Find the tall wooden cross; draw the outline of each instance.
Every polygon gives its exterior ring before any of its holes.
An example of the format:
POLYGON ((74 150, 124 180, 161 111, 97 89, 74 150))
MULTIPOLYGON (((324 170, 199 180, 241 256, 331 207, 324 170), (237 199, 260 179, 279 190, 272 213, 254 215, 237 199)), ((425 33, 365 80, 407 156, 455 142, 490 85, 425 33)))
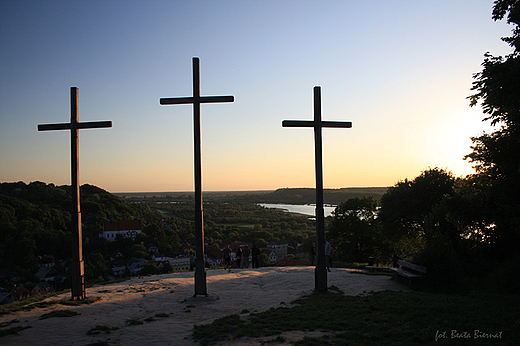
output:
POLYGON ((200 96, 200 63, 199 58, 193 56, 193 97, 160 98, 160 105, 193 104, 194 112, 194 147, 195 211, 196 254, 195 263, 195 292, 194 296, 201 295, 207 296, 206 273, 204 263, 204 239, 203 216, 202 188, 201 167, 201 145, 200 122, 200 103, 207 103, 234 102, 234 96, 200 96))
POLYGON ((316 186, 316 246, 317 258, 315 274, 315 291, 327 291, 327 276, 325 250, 325 235, 323 197, 323 179, 322 156, 322 127, 337 128, 352 128, 352 122, 324 121, 321 120, 321 87, 315 85, 314 90, 314 120, 285 120, 281 123, 283 127, 313 127, 315 134, 315 164, 316 186))
POLYGON ((71 130, 71 181, 73 209, 72 214, 72 254, 73 258, 72 269, 72 300, 82 300, 86 298, 86 293, 84 275, 84 267, 83 256, 81 218, 79 186, 79 129, 105 128, 112 127, 112 121, 86 122, 79 122, 79 89, 76 87, 71 87, 71 123, 66 123, 48 124, 38 125, 38 131, 71 130))

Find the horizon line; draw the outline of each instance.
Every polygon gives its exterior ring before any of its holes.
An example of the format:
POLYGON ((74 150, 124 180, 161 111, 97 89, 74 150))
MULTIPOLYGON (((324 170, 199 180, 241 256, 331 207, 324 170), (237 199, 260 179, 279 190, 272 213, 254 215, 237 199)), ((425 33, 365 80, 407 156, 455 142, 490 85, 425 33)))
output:
MULTIPOLYGON (((269 189, 260 189, 228 190, 203 190, 202 193, 213 193, 236 192, 263 192, 276 191, 282 189, 317 189, 314 187, 279 187, 281 188, 269 189)), ((182 191, 120 191, 110 192, 115 194, 130 193, 136 194, 137 193, 149 194, 152 193, 194 193, 194 190, 184 190, 182 191)), ((354 189, 362 189, 385 188, 389 188, 389 186, 353 186, 349 187, 338 187, 340 188, 332 187, 325 187, 322 189, 327 190, 354 189)))

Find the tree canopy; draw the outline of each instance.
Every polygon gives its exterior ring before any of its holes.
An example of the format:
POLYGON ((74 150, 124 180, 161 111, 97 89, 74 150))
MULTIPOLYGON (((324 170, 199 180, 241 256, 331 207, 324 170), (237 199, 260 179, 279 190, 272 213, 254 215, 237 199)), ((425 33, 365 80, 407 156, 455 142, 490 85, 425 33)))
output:
POLYGON ((515 250, 513 245, 520 241, 520 182, 520 47, 520 0, 497 0, 493 9, 492 18, 497 21, 506 18, 507 23, 513 25, 512 36, 501 39, 512 47, 512 52, 505 56, 494 56, 489 53, 485 54, 482 71, 474 75, 473 89, 476 93, 469 97, 471 106, 481 105, 485 116, 484 121, 489 121, 495 127, 494 131, 473 138, 472 152, 465 157, 474 164, 476 172, 471 178, 473 185, 478 191, 476 195, 485 196, 488 201, 481 213, 487 215, 488 224, 487 229, 493 228, 495 236, 495 254, 500 257, 504 254, 515 250))
POLYGON ((335 256, 345 261, 352 262, 366 262, 369 256, 382 256, 381 242, 382 236, 377 218, 377 201, 371 196, 367 197, 365 196, 361 198, 357 197, 351 198, 337 206, 333 214, 333 219, 330 224, 329 231, 329 238, 334 241, 335 256))

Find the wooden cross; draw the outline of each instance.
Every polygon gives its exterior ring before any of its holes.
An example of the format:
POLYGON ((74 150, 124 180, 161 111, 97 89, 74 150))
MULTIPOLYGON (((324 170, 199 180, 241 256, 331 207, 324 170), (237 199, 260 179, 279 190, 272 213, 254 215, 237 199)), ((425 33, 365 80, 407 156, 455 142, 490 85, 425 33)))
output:
POLYGON ((324 250, 325 240, 324 212, 323 203, 323 179, 322 156, 322 127, 337 128, 352 128, 352 122, 324 121, 321 120, 321 88, 318 86, 314 86, 314 120, 285 120, 281 123, 283 127, 313 127, 315 134, 315 164, 316 186, 316 246, 317 258, 315 274, 315 291, 327 291, 327 280, 326 259, 324 250))
POLYGON ((194 112, 194 144, 195 206, 195 231, 196 235, 195 282, 195 292, 194 296, 201 295, 207 296, 206 275, 204 257, 204 239, 203 218, 201 164, 201 146, 200 123, 200 103, 207 103, 234 102, 234 96, 200 96, 200 63, 199 58, 193 56, 193 97, 160 98, 160 105, 193 104, 194 112))
POLYGON ((79 89, 76 87, 71 87, 71 123, 66 123, 48 124, 38 125, 38 131, 71 130, 71 180, 73 209, 72 216, 72 251, 73 255, 72 272, 72 300, 81 300, 86 299, 86 295, 84 275, 84 267, 82 247, 82 238, 81 217, 79 187, 79 129, 105 128, 112 127, 112 121, 86 122, 79 122, 79 89))

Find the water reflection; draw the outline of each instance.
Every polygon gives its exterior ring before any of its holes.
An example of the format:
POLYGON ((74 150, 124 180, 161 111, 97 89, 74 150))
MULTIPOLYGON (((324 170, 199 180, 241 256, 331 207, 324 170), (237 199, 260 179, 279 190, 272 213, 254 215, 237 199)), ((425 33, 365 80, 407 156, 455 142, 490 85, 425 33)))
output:
MULTIPOLYGON (((315 217, 315 205, 311 204, 298 205, 288 204, 276 204, 262 203, 258 203, 258 205, 268 208, 272 208, 281 209, 288 212, 293 212, 315 217)), ((325 217, 332 216, 332 213, 336 207, 332 205, 324 205, 324 213, 325 217)))

